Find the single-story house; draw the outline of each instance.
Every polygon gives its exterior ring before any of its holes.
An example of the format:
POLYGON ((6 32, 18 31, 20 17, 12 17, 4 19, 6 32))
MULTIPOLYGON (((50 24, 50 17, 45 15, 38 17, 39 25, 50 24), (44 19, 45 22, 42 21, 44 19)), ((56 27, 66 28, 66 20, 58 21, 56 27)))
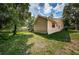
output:
POLYGON ((38 15, 36 18, 34 25, 34 32, 39 33, 44 33, 51 34, 62 30, 64 26, 63 20, 61 18, 57 18, 45 17, 38 15))

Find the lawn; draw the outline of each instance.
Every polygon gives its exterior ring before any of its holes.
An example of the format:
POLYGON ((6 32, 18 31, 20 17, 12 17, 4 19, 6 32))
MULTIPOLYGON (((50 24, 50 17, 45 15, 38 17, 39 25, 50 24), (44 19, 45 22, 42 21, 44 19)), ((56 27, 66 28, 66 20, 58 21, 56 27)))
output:
POLYGON ((50 35, 42 34, 35 33, 22 31, 21 32, 17 32, 17 35, 13 36, 12 37, 12 33, 7 31, 6 34, 2 33, 4 34, 3 37, 0 37, 0 54, 4 55, 8 54, 9 55, 18 55, 16 54, 23 55, 32 55, 30 54, 35 55, 52 55, 57 54, 55 55, 64 54, 79 54, 79 32, 77 31, 72 31, 74 30, 70 31, 63 31, 55 33, 50 35), (69 42, 70 41, 72 42, 69 42))

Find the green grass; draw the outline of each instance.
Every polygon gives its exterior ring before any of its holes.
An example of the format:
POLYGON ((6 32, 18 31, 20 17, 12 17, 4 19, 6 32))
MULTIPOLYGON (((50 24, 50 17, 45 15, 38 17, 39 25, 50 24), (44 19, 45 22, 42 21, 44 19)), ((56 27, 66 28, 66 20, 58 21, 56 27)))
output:
MULTIPOLYGON (((7 31, 7 32, 4 37, 4 34, 3 37, 5 38, 0 37, 0 54, 6 55, 4 54, 16 55, 18 54, 21 55, 25 54, 23 55, 27 54, 40 55, 45 55, 58 54, 62 54, 60 53, 65 54, 79 54, 78 51, 79 53, 79 46, 75 49, 72 47, 71 47, 71 43, 73 46, 74 43, 68 42, 69 41, 75 40, 73 41, 76 42, 76 41, 79 42, 79 32, 75 31, 63 31, 59 32, 49 35, 35 33, 27 32, 17 32, 17 35, 13 36, 11 36, 12 33, 7 31), (74 49, 73 51, 77 51, 78 52, 73 52, 70 50, 66 50, 67 48, 64 50, 66 51, 63 50, 66 45, 71 48, 74 49), (64 51, 61 51, 62 50, 64 51)), ((76 45, 78 45, 78 43, 75 43, 76 45)))

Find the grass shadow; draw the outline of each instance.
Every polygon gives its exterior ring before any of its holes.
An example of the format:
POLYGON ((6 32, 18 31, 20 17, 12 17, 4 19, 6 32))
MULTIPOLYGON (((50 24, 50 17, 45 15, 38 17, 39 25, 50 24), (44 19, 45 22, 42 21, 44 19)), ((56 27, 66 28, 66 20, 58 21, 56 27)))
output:
POLYGON ((69 31, 62 30, 64 31, 57 32, 49 35, 45 34, 34 33, 41 36, 50 40, 55 40, 65 42, 70 42, 71 41, 69 33, 69 31))
POLYGON ((69 30, 69 33, 78 33, 79 31, 79 30, 69 30))
POLYGON ((9 33, 11 32, 0 32, 0 44, 1 44, 8 40, 9 38, 9 33))
POLYGON ((32 48, 30 47, 34 44, 30 44, 28 45, 25 43, 29 40, 28 39, 33 37, 33 35, 31 34, 18 34, 14 36, 10 36, 7 41, 6 39, 3 44, 2 42, 0 45, 0 54, 3 55, 25 55, 30 53, 26 53, 27 49, 32 48))

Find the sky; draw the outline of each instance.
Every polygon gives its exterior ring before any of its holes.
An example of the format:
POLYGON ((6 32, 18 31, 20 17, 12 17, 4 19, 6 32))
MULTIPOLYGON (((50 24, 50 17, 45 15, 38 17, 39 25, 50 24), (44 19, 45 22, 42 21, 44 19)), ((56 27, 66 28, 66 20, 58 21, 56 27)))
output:
POLYGON ((52 14, 53 14, 53 17, 56 18, 61 18, 63 13, 63 11, 65 4, 63 3, 30 3, 29 10, 30 13, 31 11, 32 16, 36 16, 39 15, 48 17, 49 16, 52 14))

